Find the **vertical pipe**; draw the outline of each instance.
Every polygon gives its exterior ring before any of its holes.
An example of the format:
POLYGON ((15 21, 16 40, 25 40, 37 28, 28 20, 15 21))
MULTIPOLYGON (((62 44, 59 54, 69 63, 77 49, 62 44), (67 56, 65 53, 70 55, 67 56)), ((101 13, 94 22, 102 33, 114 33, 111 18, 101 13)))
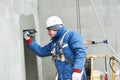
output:
POLYGON ((94 62, 94 58, 91 58, 91 71, 90 80, 93 80, 93 74, 94 62))
POLYGON ((76 0, 76 12, 77 24, 77 31, 81 33, 81 29, 80 18, 80 1, 78 0, 76 0))
POLYGON ((120 52, 120 38, 119 34, 120 34, 119 30, 119 26, 117 26, 117 42, 118 52, 118 56, 120 52))

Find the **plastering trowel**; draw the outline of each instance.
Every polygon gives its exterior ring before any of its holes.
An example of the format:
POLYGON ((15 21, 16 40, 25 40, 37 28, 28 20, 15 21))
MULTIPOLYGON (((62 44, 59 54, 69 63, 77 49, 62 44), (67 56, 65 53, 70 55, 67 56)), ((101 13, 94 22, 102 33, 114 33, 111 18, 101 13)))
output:
POLYGON ((22 31, 25 32, 27 31, 31 34, 27 35, 30 37, 34 37, 36 35, 34 34, 38 32, 34 29, 27 29, 22 31))

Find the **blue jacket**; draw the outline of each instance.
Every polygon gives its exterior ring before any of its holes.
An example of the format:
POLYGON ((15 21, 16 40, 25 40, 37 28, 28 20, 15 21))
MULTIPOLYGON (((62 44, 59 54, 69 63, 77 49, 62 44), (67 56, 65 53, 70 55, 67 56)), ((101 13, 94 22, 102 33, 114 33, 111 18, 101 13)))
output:
MULTIPOLYGON (((81 35, 76 32, 72 31, 69 31, 65 36, 63 41, 63 45, 67 45, 63 48, 63 52, 65 56, 65 57, 73 63, 74 63, 74 66, 71 65, 64 61, 65 62, 62 62, 58 60, 55 61, 55 63, 58 73, 58 80, 72 80, 72 74, 73 69, 84 70, 84 66, 86 58, 86 50, 84 45, 83 40, 81 36, 81 35)), ((42 47, 39 45, 34 41, 33 40, 29 47, 34 51, 34 53, 41 57, 50 56, 52 56, 51 52, 54 46, 55 41, 56 43, 56 54, 60 56, 61 56, 59 52, 60 46, 60 41, 62 37, 66 31, 66 30, 63 26, 56 34, 56 35, 53 39, 52 37, 52 42, 51 42, 45 46, 43 47, 42 47)), ((84 80, 86 80, 85 77, 84 80)))

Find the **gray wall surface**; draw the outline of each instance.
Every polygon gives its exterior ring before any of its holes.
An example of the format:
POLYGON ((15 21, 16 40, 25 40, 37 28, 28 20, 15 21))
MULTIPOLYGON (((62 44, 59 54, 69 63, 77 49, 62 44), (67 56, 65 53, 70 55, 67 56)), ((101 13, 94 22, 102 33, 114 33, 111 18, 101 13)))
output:
MULTIPOLYGON (((34 22, 35 22, 34 26, 37 30, 39 28, 38 26, 39 24, 37 8, 37 0, 0 0, 0 29, 1 27, 0 32, 1 39, 0 42, 0 80, 26 80, 26 74, 25 61, 24 50, 23 33, 23 29, 26 27, 30 27, 29 25, 27 26, 21 26, 20 23, 20 18, 23 14, 25 16, 29 15, 33 15, 34 22)), ((41 69, 41 62, 40 58, 37 58, 38 62, 39 62, 37 66, 39 66, 38 73, 38 75, 40 79, 42 78, 41 69)), ((38 42, 39 42, 39 38, 35 40, 38 42)), ((36 36, 36 38, 39 34, 39 30, 38 33, 36 36)))
MULTIPOLYGON (((45 26, 46 19, 50 16, 54 16, 52 15, 58 16, 62 19, 65 26, 68 30, 74 30, 78 32, 83 36, 84 40, 93 40, 99 42, 100 42, 106 39, 108 40, 112 48, 111 48, 106 44, 90 45, 86 45, 88 54, 95 54, 102 55, 106 55, 106 54, 119 56, 120 55, 118 52, 120 52, 120 31, 119 32, 120 26, 119 28, 120 22, 120 11, 119 7, 120 3, 119 0, 39 0, 39 6, 40 26, 41 40, 41 44, 44 45, 49 42, 49 37, 47 36, 42 36, 44 35, 42 34, 47 35, 47 31, 45 28, 46 24, 45 26), (117 53, 117 55, 115 54, 113 50, 115 50, 117 53)), ((53 80, 54 74, 55 74, 54 71, 56 72, 54 68, 54 64, 52 64, 50 60, 52 58, 50 57, 46 58, 43 58, 43 79, 46 80, 53 80), (49 77, 46 77, 47 76, 49 77)), ((99 60, 95 60, 95 65, 94 63, 95 69, 102 71, 103 71, 103 75, 105 73, 104 64, 104 59, 101 60, 97 59, 99 60), (98 65, 98 64, 102 64, 103 65, 98 65)), ((110 68, 108 66, 109 70, 110 72, 110 68)))
MULTIPOLYGON (((52 62, 51 57, 46 57, 42 58, 37 56, 37 58, 35 55, 31 57, 25 52, 23 51, 27 50, 24 46, 23 35, 23 31, 24 29, 35 28, 38 32, 35 36, 35 41, 42 46, 43 46, 48 43, 50 38, 47 34, 47 29, 46 31, 45 24, 46 20, 48 17, 53 15, 58 16, 62 19, 65 27, 69 30, 74 30, 78 32, 83 36, 84 40, 90 40, 101 41, 105 39, 108 39, 110 44, 111 44, 111 48, 109 48, 109 46, 105 44, 91 45, 86 45, 88 54, 101 54, 103 55, 108 54, 117 55, 119 58, 120 52, 120 26, 119 28, 120 22, 120 1, 118 0, 0 0, 0 30, 0 34, 1 38, 0 43, 0 80, 27 80, 26 77, 31 77, 32 73, 27 76, 27 69, 29 71, 27 67, 26 69, 26 65, 31 67, 35 67, 34 70, 37 78, 35 79, 42 80, 54 80, 56 74, 56 70, 54 64, 54 62, 52 62), (23 17, 29 17, 30 19, 31 20, 27 19, 28 23, 21 17, 25 16, 23 17), (114 54, 116 53, 112 51, 114 50, 119 53, 118 54, 114 54), (30 60, 34 61, 30 64, 29 62, 30 60), (27 59, 27 62, 25 62, 25 59, 27 59), (21 25, 25 23, 25 25, 21 25), (34 56, 34 60, 32 60, 33 58, 34 56), (32 20, 31 18, 32 15, 32 20), (24 55, 27 54, 26 56, 24 55)), ((99 60, 94 63, 95 69, 102 70, 104 75, 105 73, 104 64, 104 60, 99 60)), ((32 71, 32 69, 29 70, 32 71)))

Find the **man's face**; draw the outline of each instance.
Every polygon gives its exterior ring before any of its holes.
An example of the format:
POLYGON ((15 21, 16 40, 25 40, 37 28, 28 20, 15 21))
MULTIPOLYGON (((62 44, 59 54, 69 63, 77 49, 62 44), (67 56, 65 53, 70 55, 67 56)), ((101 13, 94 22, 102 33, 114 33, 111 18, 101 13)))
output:
POLYGON ((52 38, 54 38, 57 32, 57 31, 52 30, 48 30, 48 35, 52 38))

